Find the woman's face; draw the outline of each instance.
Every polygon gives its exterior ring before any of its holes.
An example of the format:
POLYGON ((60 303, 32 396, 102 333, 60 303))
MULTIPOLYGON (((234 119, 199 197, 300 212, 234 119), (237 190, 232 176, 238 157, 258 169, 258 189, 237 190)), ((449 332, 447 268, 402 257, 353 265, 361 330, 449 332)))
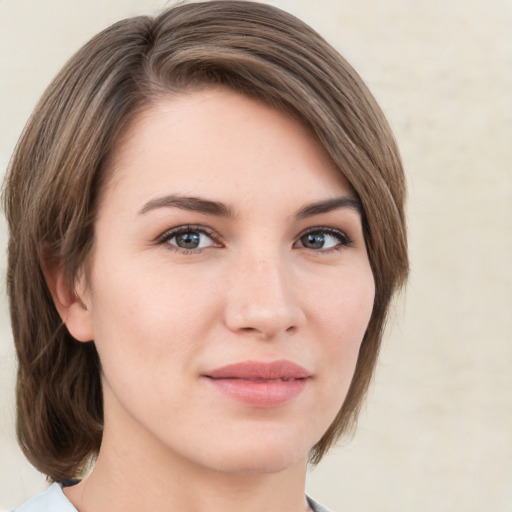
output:
POLYGON ((99 209, 87 285, 79 289, 87 309, 83 312, 88 337, 95 340, 102 364, 105 410, 104 449, 111 443, 132 447, 143 455, 153 454, 223 472, 274 472, 304 461, 310 448, 320 439, 341 407, 354 372, 360 345, 372 311, 374 284, 363 237, 361 219, 353 193, 320 146, 299 122, 254 100, 223 89, 211 89, 161 101, 135 119, 118 152, 99 209))

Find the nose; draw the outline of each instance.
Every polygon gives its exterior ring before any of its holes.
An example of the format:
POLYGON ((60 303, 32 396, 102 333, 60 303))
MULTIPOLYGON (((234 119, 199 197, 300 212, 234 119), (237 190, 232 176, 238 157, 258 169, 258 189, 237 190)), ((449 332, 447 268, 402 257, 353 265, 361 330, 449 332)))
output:
POLYGON ((254 336, 269 340, 284 334, 293 334, 304 322, 305 316, 294 288, 293 276, 284 263, 277 258, 263 258, 259 257, 237 264, 235 268, 231 268, 229 280, 228 303, 226 307, 226 323, 229 329, 235 332, 254 336))

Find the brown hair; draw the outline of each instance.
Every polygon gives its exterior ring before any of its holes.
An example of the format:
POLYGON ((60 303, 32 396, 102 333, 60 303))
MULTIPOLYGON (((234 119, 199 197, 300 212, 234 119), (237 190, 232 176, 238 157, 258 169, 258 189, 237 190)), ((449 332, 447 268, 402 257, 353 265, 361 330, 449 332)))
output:
POLYGON ((69 335, 56 310, 43 274, 43 263, 51 259, 63 267, 71 286, 84 263, 93 243, 95 214, 108 163, 121 133, 135 115, 157 97, 212 84, 226 86, 295 115, 312 131, 353 188, 362 204, 365 237, 376 286, 375 303, 348 395, 333 424, 311 451, 310 460, 316 464, 341 433, 354 423, 373 372, 388 308, 393 294, 405 281, 408 267, 404 211, 404 176, 396 144, 383 114, 361 79, 346 61, 313 30, 295 17, 269 5, 239 1, 215 1, 177 5, 156 17, 135 17, 116 23, 96 36, 72 57, 45 92, 21 136, 9 167, 2 200, 10 228, 7 282, 14 338, 19 362, 17 385, 18 435, 23 451, 34 466, 55 481, 76 475, 100 448, 103 419, 100 362, 93 342, 80 344, 69 335))

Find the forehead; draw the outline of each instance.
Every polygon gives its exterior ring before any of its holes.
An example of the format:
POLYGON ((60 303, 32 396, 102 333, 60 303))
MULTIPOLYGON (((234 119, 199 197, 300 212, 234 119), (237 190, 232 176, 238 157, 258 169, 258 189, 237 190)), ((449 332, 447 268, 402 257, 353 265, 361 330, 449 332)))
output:
POLYGON ((137 115, 126 131, 112 161, 109 188, 123 187, 125 198, 131 197, 130 190, 139 196, 151 196, 166 192, 176 192, 191 195, 197 194, 222 195, 223 200, 243 195, 246 199, 265 190, 270 193, 279 190, 292 194, 324 194, 331 190, 350 192, 350 188, 323 148, 304 125, 291 115, 279 111, 259 101, 223 88, 216 88, 185 93, 167 98, 162 98, 137 115))

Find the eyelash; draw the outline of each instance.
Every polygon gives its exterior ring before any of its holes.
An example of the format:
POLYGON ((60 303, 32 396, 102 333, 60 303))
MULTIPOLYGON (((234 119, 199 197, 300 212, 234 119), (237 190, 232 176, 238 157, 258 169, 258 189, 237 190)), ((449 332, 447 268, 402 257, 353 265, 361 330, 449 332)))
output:
MULTIPOLYGON (((204 226, 196 225, 184 225, 167 231, 161 235, 155 240, 156 244, 162 245, 166 245, 168 249, 183 254, 197 254, 206 248, 185 249, 169 243, 174 238, 182 234, 191 233, 197 233, 207 235, 213 242, 213 246, 218 243, 217 248, 221 243, 220 238, 215 231, 204 226)), ((323 249, 324 248, 316 249, 308 248, 303 246, 298 248, 310 250, 318 254, 326 254, 332 251, 339 251, 349 247, 353 246, 354 242, 345 232, 331 227, 317 226, 306 230, 299 234, 299 235, 294 243, 294 247, 304 237, 308 235, 313 235, 320 234, 332 236, 338 240, 339 244, 331 248, 323 249)))
POLYGON ((162 245, 166 245, 169 250, 181 253, 186 255, 189 254, 196 254, 204 249, 203 248, 189 249, 181 248, 168 242, 174 238, 182 234, 191 233, 198 233, 206 235, 213 241, 214 245, 221 243, 217 234, 212 230, 203 226, 195 225, 185 225, 167 231, 156 239, 156 243, 162 245))
MULTIPOLYGON (((339 244, 331 248, 323 249, 310 249, 309 250, 313 251, 318 254, 327 254, 333 251, 340 251, 348 247, 352 247, 354 244, 353 240, 344 232, 340 230, 330 227, 318 226, 320 227, 316 227, 310 228, 300 234, 297 238, 298 242, 305 236, 318 234, 329 235, 335 238, 339 241, 339 244)), ((305 247, 300 248, 308 249, 305 247)))

